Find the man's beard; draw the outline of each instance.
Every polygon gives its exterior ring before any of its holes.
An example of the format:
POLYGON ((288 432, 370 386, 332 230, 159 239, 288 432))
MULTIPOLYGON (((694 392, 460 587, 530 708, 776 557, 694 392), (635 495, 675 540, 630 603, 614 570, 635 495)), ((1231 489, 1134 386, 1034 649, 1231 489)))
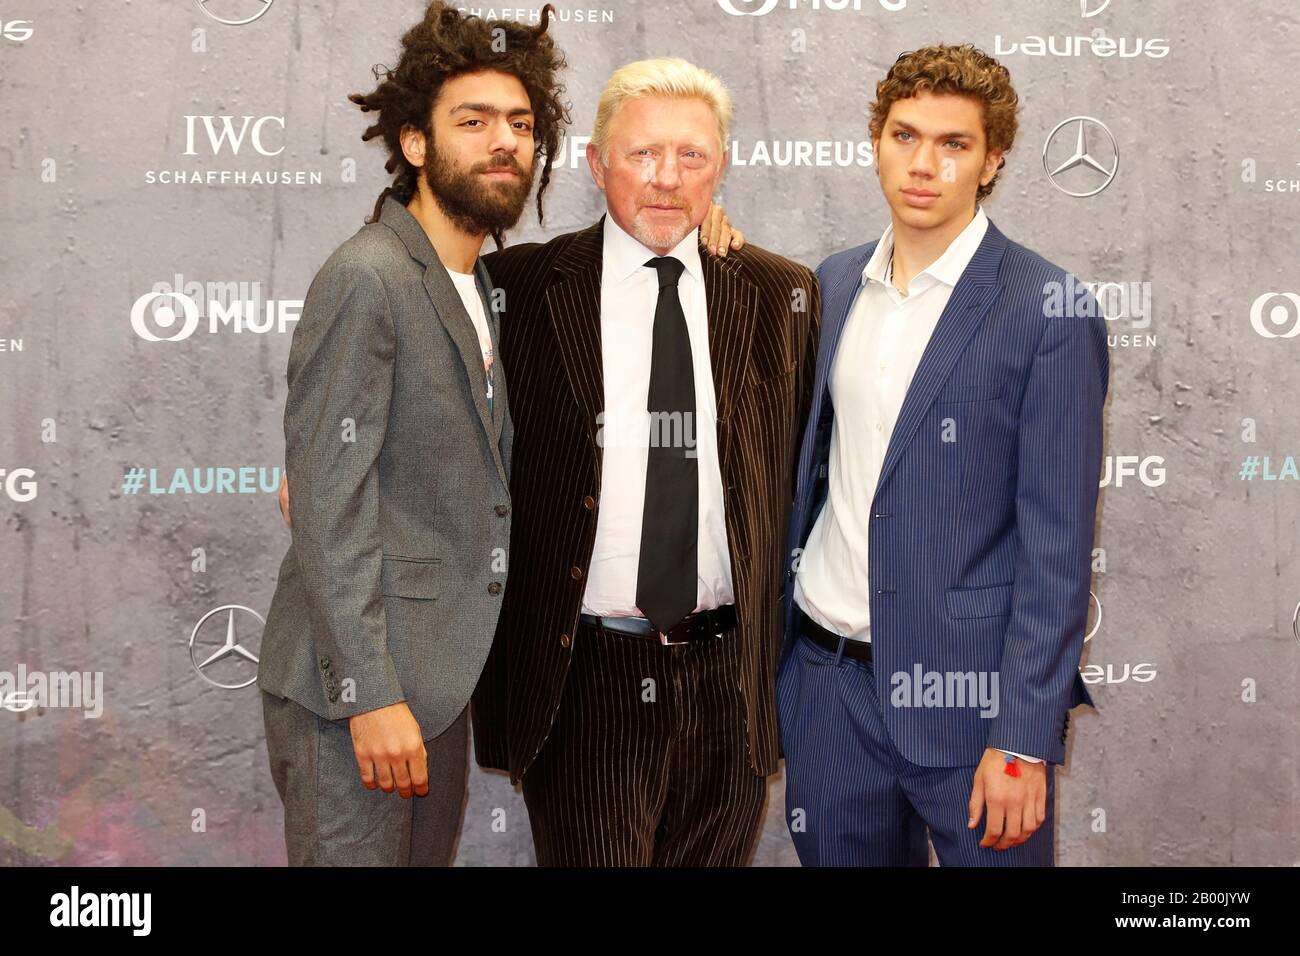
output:
POLYGON ((660 224, 651 224, 645 221, 639 210, 633 221, 633 236, 647 248, 674 248, 694 228, 691 224, 691 207, 683 201, 663 197, 645 200, 647 204, 664 204, 677 203, 686 215, 678 225, 660 224))
POLYGON ((504 232, 514 226, 525 208, 532 185, 532 171, 522 167, 513 156, 502 154, 489 161, 474 165, 467 170, 456 167, 433 143, 432 158, 424 164, 424 177, 438 206, 457 228, 472 234, 504 232), (513 179, 489 179, 480 173, 491 168, 511 168, 518 175, 513 179))

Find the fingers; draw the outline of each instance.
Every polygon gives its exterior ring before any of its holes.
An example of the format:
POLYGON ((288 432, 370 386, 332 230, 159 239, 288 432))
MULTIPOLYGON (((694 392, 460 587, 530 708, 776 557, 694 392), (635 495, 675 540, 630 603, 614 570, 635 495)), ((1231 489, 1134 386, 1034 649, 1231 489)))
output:
POLYGON ((723 214, 717 232, 716 240, 714 246, 715 254, 721 257, 726 257, 731 245, 732 232, 728 218, 723 214))
MULTIPOLYGON (((990 831, 986 831, 985 838, 981 841, 980 846, 990 846, 996 850, 1001 851, 1022 845, 1028 841, 1043 823, 1044 818, 1039 815, 1039 801, 1033 796, 1027 795, 1023 801, 1013 799, 1004 804, 999 804, 993 815, 1005 820, 1001 825, 1001 834, 995 835, 990 831)), ((989 809, 993 812, 993 803, 989 809)))
POLYGON ((745 242, 745 238, 742 230, 733 227, 731 238, 731 248, 738 250, 744 246, 745 242))
POLYGON ((392 760, 391 767, 396 788, 402 798, 409 798, 412 794, 412 788, 407 759, 398 759, 392 760))
POLYGON ((378 786, 386 793, 392 793, 394 786, 393 774, 390 764, 386 759, 381 758, 376 760, 376 774, 378 786))
POLYGON ((701 243, 711 255, 719 255, 719 247, 723 241, 721 233, 725 217, 719 205, 711 203, 705 218, 701 225, 699 234, 701 243))
POLYGON ((1023 816, 1021 830, 1021 836, 1018 845, 1025 843, 1037 830, 1042 822, 1037 816, 1036 800, 1031 799, 1026 801, 1023 811, 1023 816))
POLYGON ((1031 775, 1031 779, 1023 781, 1007 781, 998 776, 986 781, 984 774, 977 770, 974 776, 971 795, 968 805, 968 830, 977 826, 982 812, 985 816, 985 831, 979 843, 980 847, 1002 851, 1025 844, 1046 820, 1046 779, 1040 775, 1031 775))
POLYGON ((971 795, 968 804, 968 830, 976 827, 983 812, 984 802, 984 785, 978 771, 974 778, 971 795))
POLYGON ((372 790, 377 788, 391 794, 395 791, 404 799, 413 795, 426 796, 428 791, 427 753, 421 740, 418 750, 407 753, 397 750, 384 754, 374 756, 358 754, 358 761, 363 785, 372 790))
POLYGON ((398 792, 404 799, 414 795, 425 796, 428 792, 427 752, 417 722, 404 701, 352 716, 349 721, 354 750, 363 785, 372 790, 377 787, 387 793, 398 792))
POLYGON ((421 745, 419 753, 409 763, 411 784, 415 794, 422 797, 428 794, 427 750, 421 745))
POLYGON ((1006 850, 1018 845, 1021 841, 1024 806, 1017 804, 1013 804, 1005 808, 1003 832, 1001 837, 994 845, 995 850, 1006 850))
POLYGON ((371 790, 376 789, 377 785, 376 772, 372 761, 368 757, 364 758, 358 755, 358 763, 362 782, 364 786, 371 790))
POLYGON ((987 804, 985 818, 986 822, 984 834, 978 846, 986 848, 995 847, 1002 837, 1005 829, 1005 807, 999 802, 990 800, 987 804))

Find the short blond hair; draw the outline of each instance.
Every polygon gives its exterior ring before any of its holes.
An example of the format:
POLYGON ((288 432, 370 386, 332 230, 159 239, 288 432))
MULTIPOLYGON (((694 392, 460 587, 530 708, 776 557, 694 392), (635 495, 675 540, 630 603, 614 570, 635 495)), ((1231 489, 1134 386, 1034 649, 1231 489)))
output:
POLYGON ((703 100, 713 113, 716 121, 721 154, 726 152, 733 109, 731 95, 718 76, 681 58, 672 57, 641 60, 622 66, 612 74, 599 99, 596 118, 590 141, 598 149, 602 165, 608 166, 608 140, 609 128, 618 109, 625 100, 644 97, 695 98, 703 100))

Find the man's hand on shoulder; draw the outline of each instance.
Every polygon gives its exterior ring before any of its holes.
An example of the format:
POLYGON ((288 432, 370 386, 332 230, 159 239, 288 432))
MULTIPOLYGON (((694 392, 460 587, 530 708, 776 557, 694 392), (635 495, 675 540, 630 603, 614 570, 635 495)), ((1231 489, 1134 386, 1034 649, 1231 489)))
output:
POLYGON ((701 225, 699 235, 700 242, 710 254, 725 258, 730 249, 741 249, 745 242, 743 233, 738 229, 732 228, 722 206, 715 203, 710 205, 709 211, 701 225))

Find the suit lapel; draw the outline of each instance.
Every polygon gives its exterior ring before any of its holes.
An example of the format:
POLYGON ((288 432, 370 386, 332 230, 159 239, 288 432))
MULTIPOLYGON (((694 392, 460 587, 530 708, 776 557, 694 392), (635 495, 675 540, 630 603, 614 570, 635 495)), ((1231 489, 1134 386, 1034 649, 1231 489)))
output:
POLYGON ((969 341, 982 322, 999 293, 998 271, 1006 243, 1005 238, 990 221, 985 236, 957 283, 924 351, 900 409, 877 483, 877 494, 882 489, 969 341))
POLYGON ((727 477, 732 431, 733 412, 738 395, 744 387, 751 349, 758 296, 758 288, 742 274, 741 259, 733 255, 721 259, 702 251, 700 255, 705 289, 710 361, 717 407, 717 436, 721 474, 727 477))
POLYGON ((494 399, 492 413, 492 419, 494 438, 499 444, 507 406, 507 391, 506 374, 501 363, 500 336, 500 314, 486 267, 481 257, 475 261, 475 273, 480 291, 485 303, 485 313, 488 318, 492 347, 494 374, 494 399))
POLYGON ((811 424, 819 421, 829 396, 829 377, 845 325, 861 285, 862 271, 874 251, 878 240, 863 247, 846 262, 835 278, 823 291, 824 317, 820 357, 815 375, 812 407, 809 418, 811 424))
POLYGON ((546 289, 547 310, 557 339, 562 365, 572 393, 580 408, 599 467, 601 459, 601 443, 597 441, 598 418, 604 406, 602 341, 600 313, 604 215, 596 224, 574 234, 572 239, 556 257, 554 266, 561 276, 546 289))
POLYGON ((495 426, 487 408, 486 394, 486 378, 477 333, 458 292, 423 228, 398 200, 390 196, 384 200, 379 221, 393 230, 402 241, 411 256, 424 266, 423 283, 434 311, 455 346, 468 377, 472 399, 489 442, 500 476, 505 482, 505 471, 499 448, 499 427, 495 426))

